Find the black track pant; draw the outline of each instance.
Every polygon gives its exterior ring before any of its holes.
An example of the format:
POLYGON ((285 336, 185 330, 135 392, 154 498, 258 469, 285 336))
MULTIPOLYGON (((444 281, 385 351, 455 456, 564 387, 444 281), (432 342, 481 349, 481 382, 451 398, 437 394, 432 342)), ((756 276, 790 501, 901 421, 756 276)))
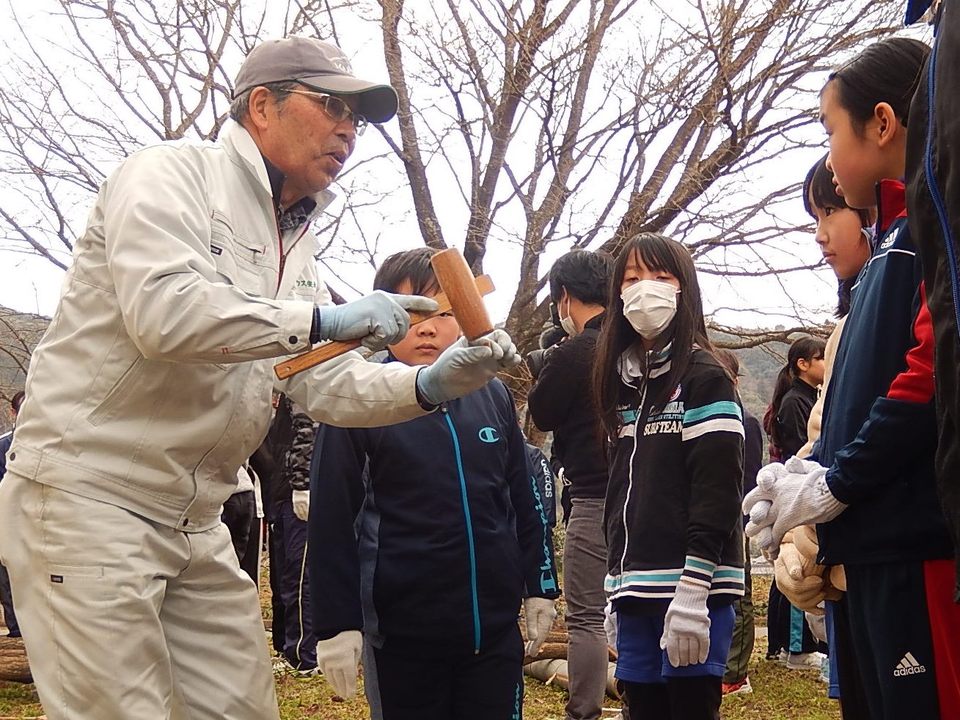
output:
POLYGON ((629 720, 720 720, 719 709, 721 702, 721 678, 714 676, 699 676, 697 677, 669 677, 665 683, 638 683, 624 682, 625 692, 629 708, 629 720))
MULTIPOLYGON (((935 615, 940 609, 927 594, 924 562, 919 561, 906 561, 898 563, 859 565, 846 564, 847 592, 846 597, 851 639, 872 720, 902 720, 911 718, 927 720, 951 720, 957 715, 941 714, 938 699, 938 678, 933 635, 931 629, 931 609, 935 615)), ((841 674, 841 698, 846 694, 841 674)))
POLYGON ((374 720, 522 720, 523 682, 522 668, 523 646, 518 626, 514 626, 490 643, 478 654, 424 658, 408 654, 373 648, 374 675, 365 664, 365 686, 374 720))

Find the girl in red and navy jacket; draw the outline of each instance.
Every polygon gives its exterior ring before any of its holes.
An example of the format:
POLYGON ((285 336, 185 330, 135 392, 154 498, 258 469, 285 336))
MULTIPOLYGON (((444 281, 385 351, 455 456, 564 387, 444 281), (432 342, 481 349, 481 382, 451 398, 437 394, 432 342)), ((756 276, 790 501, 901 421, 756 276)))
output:
POLYGON ((624 682, 632 720, 652 717, 677 720, 712 720, 719 717, 721 686, 734 625, 733 601, 744 594, 743 541, 740 508, 744 434, 742 416, 733 378, 715 357, 705 329, 700 294, 692 259, 686 246, 660 235, 640 234, 626 243, 616 262, 611 282, 611 305, 599 336, 595 381, 597 400, 605 430, 613 442, 605 509, 608 567, 605 589, 613 602, 618 628, 616 676, 624 682))
MULTIPOLYGON (((937 434, 934 399, 932 330, 923 288, 920 263, 906 220, 903 183, 897 180, 904 172, 906 126, 910 103, 930 48, 916 40, 897 38, 875 44, 831 76, 821 95, 820 117, 830 139, 830 166, 846 202, 853 208, 878 207, 879 219, 873 254, 857 280, 825 402, 821 433, 810 462, 794 459, 761 470, 757 489, 745 499, 744 509, 752 514, 747 534, 759 534, 763 546, 777 545, 784 531, 802 523, 819 522, 820 563, 845 565, 850 631, 872 719, 960 717, 960 681, 954 669, 960 665, 956 639, 960 634, 960 610, 950 602, 954 576, 952 545, 936 495, 933 464, 937 434)), ((847 691, 840 673, 841 697, 847 691)))

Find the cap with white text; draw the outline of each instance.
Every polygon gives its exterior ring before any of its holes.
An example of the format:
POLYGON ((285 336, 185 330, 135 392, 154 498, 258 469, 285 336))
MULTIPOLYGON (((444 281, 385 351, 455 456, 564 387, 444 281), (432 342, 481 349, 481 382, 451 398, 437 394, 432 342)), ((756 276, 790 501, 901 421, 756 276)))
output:
POLYGON ((316 90, 338 95, 358 95, 358 112, 371 123, 384 123, 394 116, 398 107, 397 94, 391 86, 362 80, 353 75, 351 64, 344 53, 335 45, 312 38, 296 36, 266 41, 254 47, 242 64, 235 81, 233 94, 234 98, 255 87, 276 82, 295 81, 316 90))

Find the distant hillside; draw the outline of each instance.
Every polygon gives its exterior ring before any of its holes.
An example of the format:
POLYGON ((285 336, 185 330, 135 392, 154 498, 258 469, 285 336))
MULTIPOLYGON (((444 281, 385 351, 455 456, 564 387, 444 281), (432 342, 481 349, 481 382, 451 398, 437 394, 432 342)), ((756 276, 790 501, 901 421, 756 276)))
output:
MULTIPOLYGON (((786 361, 789 344, 782 342, 768 342, 755 347, 733 351, 741 363, 741 374, 739 388, 745 407, 760 420, 771 400, 777 376, 786 361)), ((733 336, 726 336, 720 333, 711 336, 716 341, 722 343, 725 338, 733 339, 733 336)), ((795 340, 800 334, 796 334, 790 337, 795 340)))
POLYGON ((23 388, 30 356, 49 322, 49 318, 37 315, 22 313, 0 306, 0 403, 2 407, 0 414, 0 432, 5 432, 10 427, 9 412, 9 401, 15 393, 23 388))
MULTIPOLYGON (((23 388, 30 355, 49 322, 49 318, 37 315, 22 313, 0 306, 0 400, 5 408, 13 394, 23 388)), ((747 349, 734 351, 741 363, 740 391, 745 405, 750 412, 761 419, 770 399, 777 374, 785 361, 788 344, 776 342, 747 349)), ((9 427, 7 412, 0 412, 0 433, 9 427)))

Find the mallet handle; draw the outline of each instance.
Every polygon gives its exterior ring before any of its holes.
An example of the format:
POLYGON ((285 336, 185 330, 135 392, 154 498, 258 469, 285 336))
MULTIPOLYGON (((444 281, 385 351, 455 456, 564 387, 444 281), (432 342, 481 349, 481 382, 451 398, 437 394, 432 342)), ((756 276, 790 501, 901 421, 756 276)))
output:
POLYGON ((449 299, 452 309, 465 337, 471 341, 490 333, 494 329, 476 285, 472 272, 459 249, 449 248, 433 255, 430 261, 441 289, 449 299))
MULTIPOLYGON (((283 380, 326 361, 344 354, 361 346, 360 339, 349 341, 335 341, 322 344, 313 349, 276 364, 274 368, 276 374, 279 379, 283 380)), ((438 304, 438 309, 432 313, 410 312, 411 326, 416 325, 440 314, 451 312, 451 305, 445 294, 441 292, 433 298, 438 304)), ((484 275, 476 278, 476 285, 477 291, 481 296, 493 292, 494 288, 493 282, 489 276, 484 275)))

